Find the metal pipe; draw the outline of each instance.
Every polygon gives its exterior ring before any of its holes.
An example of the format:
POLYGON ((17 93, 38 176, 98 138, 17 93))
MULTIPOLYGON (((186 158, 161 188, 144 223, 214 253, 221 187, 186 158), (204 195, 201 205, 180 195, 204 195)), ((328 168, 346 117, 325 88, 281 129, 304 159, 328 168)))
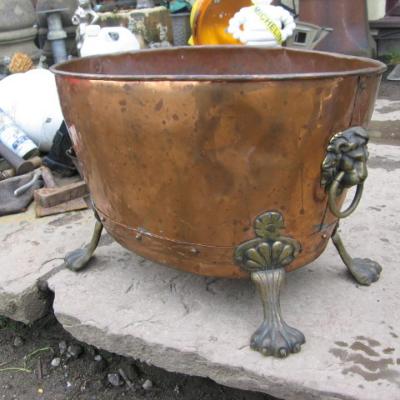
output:
POLYGON ((22 195, 28 191, 40 178, 41 176, 41 171, 39 168, 32 173, 32 177, 30 181, 14 190, 14 196, 17 197, 21 196, 22 195))
POLYGON ((48 33, 47 38, 51 43, 52 52, 55 63, 58 63, 67 60, 67 52, 65 40, 67 38, 67 34, 62 25, 61 13, 57 11, 58 12, 49 12, 47 16, 48 28, 48 33))
POLYGON ((29 160, 25 160, 16 154, 6 146, 2 143, 0 141, 0 154, 15 170, 17 175, 21 175, 25 173, 27 173, 31 171, 35 168, 34 164, 30 161, 29 160))

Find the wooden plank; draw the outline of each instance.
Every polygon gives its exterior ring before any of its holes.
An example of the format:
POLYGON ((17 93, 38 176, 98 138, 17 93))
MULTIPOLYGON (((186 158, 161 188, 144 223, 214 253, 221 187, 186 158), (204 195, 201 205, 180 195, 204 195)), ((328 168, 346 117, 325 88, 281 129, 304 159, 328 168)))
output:
POLYGON ((52 188, 57 187, 57 185, 54 179, 53 175, 51 171, 48 167, 44 166, 41 167, 42 178, 44 182, 46 188, 52 188))
POLYGON ((62 213, 70 211, 75 211, 82 210, 88 208, 86 201, 82 198, 78 198, 50 207, 42 207, 37 201, 35 204, 35 211, 37 217, 42 217, 62 213))
POLYGON ((85 196, 89 193, 88 188, 85 182, 81 181, 74 183, 60 187, 44 188, 36 190, 34 196, 36 202, 42 207, 52 207, 65 202, 85 196))

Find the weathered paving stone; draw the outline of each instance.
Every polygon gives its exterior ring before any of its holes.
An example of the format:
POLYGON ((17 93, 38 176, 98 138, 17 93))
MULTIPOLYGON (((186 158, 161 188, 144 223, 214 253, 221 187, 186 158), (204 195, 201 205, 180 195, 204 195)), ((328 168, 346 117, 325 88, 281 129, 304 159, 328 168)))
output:
MULTIPOLYGON (((400 391, 400 336, 399 293, 400 271, 398 267, 400 232, 400 202, 398 198, 400 191, 399 147, 371 145, 371 166, 363 200, 355 214, 342 222, 342 235, 349 252, 358 257, 370 257, 381 263, 384 268, 380 281, 369 287, 361 287, 351 280, 333 247, 329 245, 324 254, 309 266, 289 274, 281 299, 284 315, 288 323, 302 331, 308 340, 300 353, 283 360, 264 357, 249 349, 249 337, 261 321, 261 306, 253 285, 248 281, 204 278, 160 266, 129 252, 110 240, 104 240, 89 268, 78 274, 65 270, 57 271, 47 281, 55 295, 54 308, 57 318, 76 338, 99 348, 136 358, 171 371, 209 377, 219 383, 238 388, 264 392, 286 400, 342 399, 347 400, 398 400, 400 391)), ((82 225, 74 224, 72 230, 79 239, 73 243, 59 237, 57 246, 63 246, 62 252, 71 250, 85 242, 92 227, 89 216, 82 225)))
POLYGON ((369 128, 370 136, 375 138, 400 140, 400 101, 394 101, 386 99, 378 99, 376 102, 375 108, 369 128))
POLYGON ((83 245, 90 234, 94 223, 92 215, 90 211, 60 215, 36 219, 32 205, 28 211, 22 214, 0 217, 0 314, 21 322, 30 323, 41 317, 48 311, 49 299, 46 294, 40 291, 37 284, 38 280, 56 272, 57 268, 61 265, 65 251, 70 247, 83 245))

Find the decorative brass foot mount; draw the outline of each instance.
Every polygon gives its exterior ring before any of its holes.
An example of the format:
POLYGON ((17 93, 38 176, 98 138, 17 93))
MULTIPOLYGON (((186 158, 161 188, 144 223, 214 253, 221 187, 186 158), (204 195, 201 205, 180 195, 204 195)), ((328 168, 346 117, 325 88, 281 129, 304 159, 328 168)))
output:
POLYGON ((95 211, 96 221, 94 229, 90 243, 83 248, 79 248, 67 254, 64 259, 65 266, 69 269, 76 272, 80 271, 86 267, 98 245, 101 235, 103 229, 103 225, 100 220, 96 212, 95 211))
POLYGON ((280 291, 285 275, 284 267, 292 262, 301 250, 300 244, 295 240, 281 235, 280 231, 284 226, 284 221, 282 216, 279 212, 269 211, 257 217, 254 223, 254 230, 257 237, 238 246, 235 251, 235 261, 245 270, 251 274, 251 278, 257 288, 263 305, 264 319, 261 325, 252 336, 250 344, 252 349, 256 350, 267 356, 270 355, 282 358, 300 351, 301 345, 305 343, 305 337, 301 332, 287 324, 282 318, 280 306, 280 291))

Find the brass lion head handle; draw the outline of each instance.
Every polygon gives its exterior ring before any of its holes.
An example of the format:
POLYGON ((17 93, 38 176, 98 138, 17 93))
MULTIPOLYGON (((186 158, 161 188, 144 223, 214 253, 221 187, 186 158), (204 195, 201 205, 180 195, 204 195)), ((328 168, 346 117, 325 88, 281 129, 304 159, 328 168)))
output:
POLYGON ((362 195, 364 182, 368 175, 367 169, 368 151, 367 146, 369 139, 367 131, 361 127, 353 127, 333 136, 327 148, 327 153, 322 165, 322 173, 321 184, 328 193, 328 201, 331 212, 338 218, 344 218, 352 214, 359 204, 362 195), (341 194, 343 190, 357 185, 357 189, 354 198, 351 204, 344 212, 337 208, 336 200, 337 196, 341 194))

